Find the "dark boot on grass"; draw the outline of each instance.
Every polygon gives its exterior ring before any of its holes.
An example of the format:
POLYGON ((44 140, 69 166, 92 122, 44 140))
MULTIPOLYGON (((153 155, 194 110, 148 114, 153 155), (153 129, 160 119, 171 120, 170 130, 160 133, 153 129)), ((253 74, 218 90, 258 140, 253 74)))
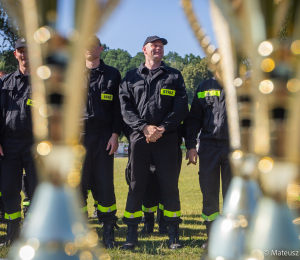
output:
POLYGON ((103 240, 104 244, 107 249, 113 249, 116 245, 114 234, 114 227, 118 228, 117 223, 116 225, 116 220, 107 220, 109 221, 105 221, 103 227, 103 240))
POLYGON ((182 248, 182 245, 179 239, 179 224, 169 224, 169 238, 168 245, 170 249, 174 249, 173 250, 182 248))
POLYGON ((130 250, 134 249, 138 242, 138 225, 128 225, 127 236, 126 235, 126 240, 122 247, 119 249, 126 250, 130 250))
POLYGON ((144 215, 144 219, 145 219, 144 223, 144 227, 143 228, 140 232, 142 234, 148 233, 147 234, 153 233, 154 223, 154 212, 152 213, 146 213, 145 211, 144 215))
POLYGON ((159 212, 159 218, 158 222, 159 226, 159 233, 162 234, 168 234, 168 225, 164 218, 163 211, 161 210, 157 211, 159 212))
POLYGON ((201 247, 202 249, 207 250, 208 248, 209 236, 211 228, 213 221, 205 221, 207 236, 207 240, 201 247))
POLYGON ((4 243, 0 244, 0 247, 11 245, 13 243, 18 239, 20 231, 20 223, 18 222, 13 221, 9 221, 7 225, 7 234, 4 243))

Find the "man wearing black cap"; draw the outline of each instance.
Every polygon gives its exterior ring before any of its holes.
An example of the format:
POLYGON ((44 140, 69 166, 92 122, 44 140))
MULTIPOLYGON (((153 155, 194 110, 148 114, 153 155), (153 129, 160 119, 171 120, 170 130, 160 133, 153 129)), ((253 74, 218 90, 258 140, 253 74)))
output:
POLYGON ((21 38, 16 41, 14 54, 19 63, 17 71, 3 76, 0 80, 1 101, 0 126, 0 138, 1 170, 1 187, 2 197, 5 208, 5 218, 8 222, 7 235, 4 245, 6 245, 17 237, 19 232, 19 225, 21 218, 21 206, 20 208, 21 198, 20 193, 22 186, 22 181, 23 169, 25 170, 28 182, 28 195, 31 200, 37 183, 35 169, 31 149, 33 143, 32 124, 31 110, 35 103, 31 98, 31 94, 32 90, 29 78, 30 74, 26 42, 24 38, 21 38))
POLYGON ((86 65, 84 90, 88 93, 85 95, 87 99, 84 103, 83 107, 82 120, 84 127, 81 139, 84 139, 84 145, 87 151, 83 169, 81 185, 85 204, 82 209, 82 213, 87 212, 86 200, 91 178, 95 183, 97 198, 93 198, 98 201, 97 211, 99 222, 104 223, 103 238, 104 243, 107 248, 113 248, 115 244, 114 237, 114 229, 117 220, 116 213, 116 202, 113 179, 113 171, 114 153, 118 148, 118 136, 120 135, 121 129, 123 123, 120 108, 119 93, 119 86, 121 79, 120 73, 117 69, 107 65, 100 58, 100 54, 103 50, 99 38, 95 36, 89 38, 85 51, 86 65))
POLYGON ((120 89, 120 95, 121 109, 125 123, 131 127, 134 132, 130 135, 131 151, 131 169, 129 190, 126 207, 123 219, 124 223, 128 225, 127 237, 122 249, 133 249, 137 243, 137 229, 142 217, 142 202, 148 179, 150 164, 152 159, 155 166, 162 193, 164 205, 164 217, 169 226, 169 244, 170 248, 174 249, 182 247, 179 241, 180 205, 178 183, 179 172, 177 163, 178 159, 178 135, 177 131, 178 127, 188 114, 188 103, 184 81, 180 72, 172 68, 168 67, 161 61, 164 54, 164 47, 167 43, 167 40, 156 36, 151 36, 146 39, 142 49, 145 56, 145 62, 135 69, 128 72, 121 84, 120 89))

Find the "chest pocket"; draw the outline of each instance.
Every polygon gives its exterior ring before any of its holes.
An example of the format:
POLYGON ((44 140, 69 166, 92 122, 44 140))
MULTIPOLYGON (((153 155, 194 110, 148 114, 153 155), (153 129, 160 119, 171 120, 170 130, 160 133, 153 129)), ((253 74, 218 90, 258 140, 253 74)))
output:
POLYGON ((177 86, 176 81, 174 78, 169 76, 167 79, 163 80, 162 81, 162 86, 160 91, 160 95, 162 96, 166 96, 173 97, 176 95, 176 90, 177 86))
POLYGON ((140 80, 131 85, 129 85, 129 88, 131 92, 134 97, 134 99, 139 101, 140 104, 141 102, 141 101, 145 99, 146 94, 146 90, 145 85, 146 84, 144 80, 140 80))
POLYGON ((114 87, 114 82, 111 80, 107 81, 109 82, 102 81, 100 85, 101 89, 100 97, 101 101, 105 101, 103 102, 109 101, 113 101, 114 87))

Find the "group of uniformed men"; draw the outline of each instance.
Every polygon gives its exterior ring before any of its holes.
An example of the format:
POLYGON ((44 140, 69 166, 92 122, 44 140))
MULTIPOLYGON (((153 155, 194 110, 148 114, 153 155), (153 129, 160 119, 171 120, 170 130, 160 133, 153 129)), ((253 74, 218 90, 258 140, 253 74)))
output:
MULTIPOLYGON (((166 65, 162 60, 164 53, 164 46, 168 43, 166 39, 155 36, 147 37, 142 48, 146 60, 139 67, 128 72, 122 81, 119 70, 105 64, 100 58, 103 48, 98 37, 92 35, 85 50, 86 68, 84 72, 84 89, 87 99, 82 101, 81 123, 83 127, 79 140, 85 147, 87 152, 82 172, 81 189, 85 203, 80 211, 87 214, 86 200, 90 189, 96 202, 98 220, 103 224, 103 242, 108 249, 115 246, 114 230, 117 221, 113 174, 114 154, 118 148, 118 138, 123 131, 129 141, 129 157, 126 169, 126 178, 129 189, 123 221, 128 227, 126 241, 120 249, 132 249, 138 244, 138 224, 141 223, 144 211, 144 227, 140 233, 152 233, 154 224, 154 212, 159 211, 159 233, 168 233, 169 237, 168 245, 172 249, 182 248, 179 238, 179 227, 181 216, 178 183, 182 159, 181 146, 183 136, 187 149, 187 157, 192 164, 197 164, 197 137, 200 131, 200 147, 198 153, 200 164, 199 178, 203 197, 203 211, 202 216, 209 232, 211 224, 219 215, 219 206, 220 172, 222 177, 222 191, 225 196, 231 177, 228 156, 229 145, 224 90, 215 78, 204 81, 198 87, 190 111, 183 77, 179 71, 166 65)), ((19 67, 15 72, 2 76, 0 82, 0 118, 1 192, 7 226, 7 235, 3 246, 15 240, 19 234, 21 215, 21 196, 23 168, 27 177, 23 182, 28 198, 27 206, 33 195, 37 183, 33 157, 31 151, 33 141, 31 111, 31 94, 30 73, 26 41, 23 37, 16 41, 14 54, 19 63, 19 67)))

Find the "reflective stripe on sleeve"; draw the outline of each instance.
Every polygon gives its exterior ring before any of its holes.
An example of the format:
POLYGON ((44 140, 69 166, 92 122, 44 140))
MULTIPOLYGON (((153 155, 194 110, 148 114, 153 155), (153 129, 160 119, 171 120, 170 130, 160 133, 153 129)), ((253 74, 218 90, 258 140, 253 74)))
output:
POLYGON ((30 201, 23 201, 23 206, 29 206, 30 205, 30 201))
POLYGON ((142 211, 139 211, 132 213, 125 211, 124 213, 124 217, 132 219, 133 218, 143 217, 142 216, 142 211))
POLYGON ((21 212, 15 212, 17 213, 9 214, 5 213, 5 219, 10 220, 14 220, 18 218, 21 218, 21 212))
POLYGON ((152 208, 147 208, 144 206, 142 206, 142 211, 148 213, 156 212, 157 210, 157 206, 151 207, 152 208))
POLYGON ((221 213, 217 212, 209 216, 206 216, 206 215, 202 213, 202 218, 207 221, 212 221, 218 218, 220 214, 221 213))
POLYGON ((117 208, 116 209, 116 204, 113 205, 109 207, 104 207, 98 204, 97 208, 98 208, 99 211, 106 213, 107 212, 111 212, 116 210, 117 208))
POLYGON ((164 216, 171 217, 180 217, 181 215, 181 211, 173 211, 175 212, 172 211, 164 210, 164 216))
POLYGON ((208 91, 199 92, 197 93, 198 97, 199 98, 205 98, 207 96, 220 96, 220 90, 210 90, 208 91))

